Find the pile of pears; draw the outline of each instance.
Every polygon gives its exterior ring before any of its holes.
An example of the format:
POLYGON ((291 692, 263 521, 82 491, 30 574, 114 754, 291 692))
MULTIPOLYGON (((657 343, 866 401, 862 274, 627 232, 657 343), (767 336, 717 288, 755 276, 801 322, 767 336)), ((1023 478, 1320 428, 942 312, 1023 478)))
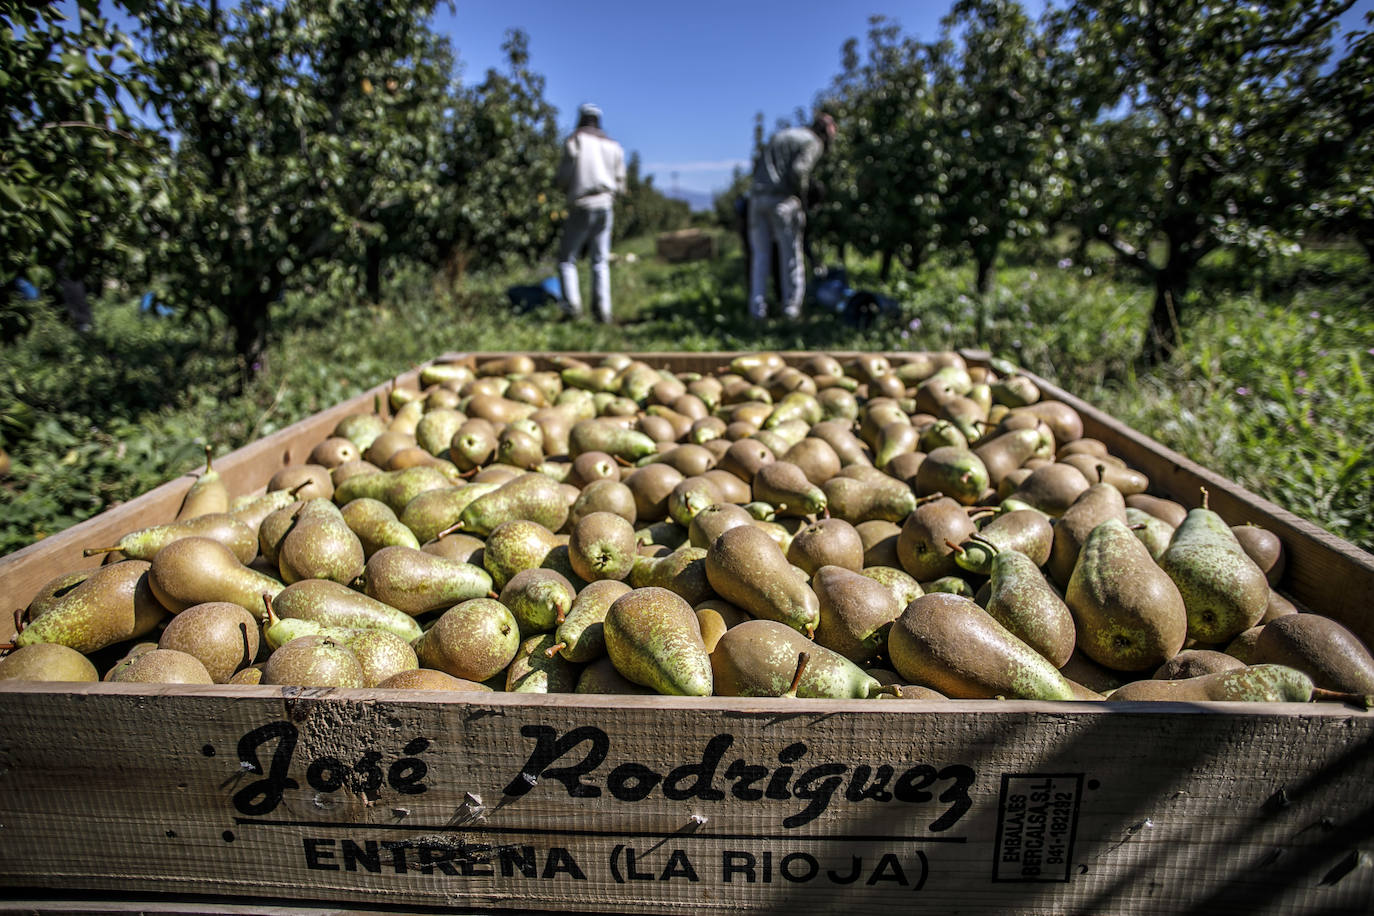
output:
POLYGON ((1374 695, 1374 658, 1358 638, 1330 618, 1300 611, 1273 589, 1286 564, 1281 541, 1256 525, 1232 526, 1203 504, 1193 509, 1151 493, 1150 481, 1089 437, 1071 405, 1043 398, 1033 380, 1002 360, 972 367, 956 352, 838 357, 817 352, 788 362, 776 353, 741 353, 713 372, 667 372, 625 353, 593 358, 512 356, 425 366, 415 388, 393 386, 373 411, 346 415, 303 463, 279 470, 261 493, 230 494, 208 455, 176 518, 88 548, 104 565, 53 578, 16 617, 17 636, 0 662, 0 677, 28 680, 811 698, 1301 701, 1374 695))

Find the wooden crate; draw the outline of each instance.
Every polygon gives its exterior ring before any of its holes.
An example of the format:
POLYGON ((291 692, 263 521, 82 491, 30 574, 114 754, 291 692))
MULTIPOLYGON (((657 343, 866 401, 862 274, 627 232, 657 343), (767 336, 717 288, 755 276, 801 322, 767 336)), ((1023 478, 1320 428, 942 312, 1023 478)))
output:
POLYGON ((656 254, 661 258, 671 263, 699 260, 706 260, 714 258, 716 253, 716 240, 714 235, 699 229, 685 229, 659 234, 656 238, 656 254))
MULTIPOLYGON (((9 683, 0 691, 0 912, 472 912, 489 910, 652 913, 700 911, 909 913, 1364 913, 1374 907, 1374 714, 1342 705, 857 701, 483 695, 271 687, 152 687, 106 683, 67 687, 9 683)), ((1253 521, 1278 531, 1289 554, 1284 593, 1372 638, 1373 557, 1210 473, 1045 383, 1043 391, 1078 408, 1087 432, 1149 475, 1163 492, 1191 506, 1205 484, 1213 507, 1234 522, 1253 521)), ((55 573, 84 564, 80 550, 176 513, 188 476, 0 561, 0 583, 18 604, 55 573)), ((260 488, 284 464, 298 463, 344 414, 369 408, 380 387, 215 462, 236 493, 260 488)), ((674 369, 711 369, 731 354, 638 354, 649 363, 674 369)))

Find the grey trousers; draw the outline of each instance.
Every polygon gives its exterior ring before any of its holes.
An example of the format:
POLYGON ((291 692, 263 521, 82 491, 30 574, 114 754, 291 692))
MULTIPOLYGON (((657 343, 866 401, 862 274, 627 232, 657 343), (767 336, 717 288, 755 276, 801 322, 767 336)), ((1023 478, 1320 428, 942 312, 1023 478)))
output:
POLYGON ((749 234, 751 250, 749 311, 752 318, 764 318, 767 314, 766 290, 771 270, 771 254, 776 249, 781 267, 781 307, 783 316, 792 319, 800 317, 805 288, 803 248, 803 234, 805 226, 805 212, 798 197, 764 197, 751 199, 749 203, 749 234))
POLYGON ((577 260, 585 245, 587 249, 592 271, 592 312, 596 320, 605 323, 611 320, 611 302, 609 257, 611 245, 612 213, 611 209, 586 209, 571 207, 565 224, 559 251, 558 269, 568 312, 575 317, 583 313, 577 266, 577 260))

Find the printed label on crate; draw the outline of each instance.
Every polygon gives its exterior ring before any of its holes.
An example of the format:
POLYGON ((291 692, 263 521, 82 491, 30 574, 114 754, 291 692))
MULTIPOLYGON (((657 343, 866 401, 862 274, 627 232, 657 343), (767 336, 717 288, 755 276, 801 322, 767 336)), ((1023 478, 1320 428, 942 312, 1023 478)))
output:
POLYGON ((1000 794, 993 880, 999 882, 1068 882, 1070 875, 1074 839, 1083 784, 1083 774, 1003 774, 1000 794))
MULTIPOLYGON (((974 769, 957 761, 830 759, 801 739, 777 744, 761 755, 757 746, 725 731, 650 761, 619 752, 610 734, 594 725, 521 724, 510 737, 524 761, 510 773, 493 773, 480 793, 441 784, 449 751, 425 736, 386 732, 385 746, 363 747, 346 756, 304 754, 298 726, 285 720, 263 724, 237 740, 234 777, 223 783, 235 816, 226 843, 252 830, 286 830, 305 871, 473 880, 482 883, 608 880, 618 883, 692 884, 706 882, 746 889, 782 884, 920 891, 943 860, 966 857, 959 848, 972 840, 968 818, 978 786, 989 801, 992 790, 974 769), (576 825, 536 825, 507 815, 552 797, 562 802, 584 799, 606 807, 692 802, 690 820, 662 831, 622 830, 614 817, 597 817, 576 825), (828 812, 864 829, 806 833, 799 830, 828 812), (362 821, 344 798, 385 799, 385 806, 362 821), (425 816, 443 796, 443 817, 425 816), (353 817, 328 817, 349 808, 353 817)), ((1078 775, 1003 775, 993 881, 1067 881, 1082 777, 1078 775)))

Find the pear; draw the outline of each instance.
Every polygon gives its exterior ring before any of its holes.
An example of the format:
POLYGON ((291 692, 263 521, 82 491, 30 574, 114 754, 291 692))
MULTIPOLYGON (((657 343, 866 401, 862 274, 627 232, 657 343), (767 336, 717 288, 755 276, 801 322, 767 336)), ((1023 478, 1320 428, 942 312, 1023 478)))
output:
POLYGON ((867 566, 861 570, 860 574, 881 584, 889 590, 898 603, 899 608, 904 609, 909 603, 922 595, 924 591, 917 580, 899 568, 891 566, 867 566))
POLYGON ((485 465, 491 461, 495 454, 498 432, 496 426, 487 419, 473 417, 464 422, 451 438, 448 454, 449 459, 462 471, 466 472, 485 465))
POLYGON ((824 439, 808 434, 808 436, 791 447, 781 456, 782 460, 800 467, 810 483, 819 486, 839 472, 843 464, 836 450, 824 439))
POLYGON ((743 438, 732 443, 716 464, 716 468, 732 473, 747 484, 752 484, 753 478, 761 467, 776 460, 777 456, 768 446, 756 439, 750 438, 743 438))
POLYGON ((492 688, 482 683, 458 678, 437 670, 427 668, 409 669, 394 673, 376 686, 382 689, 430 690, 448 691, 491 692, 492 688))
POLYGON ((1126 503, 1128 507, 1139 509, 1165 522, 1172 528, 1177 528, 1186 517, 1188 510, 1178 502, 1144 493, 1126 495, 1126 503))
POLYGON ((715 593, 708 576, 706 560, 709 550, 684 545, 660 557, 654 558, 638 557, 627 581, 634 588, 652 586, 664 588, 674 592, 692 605, 712 597, 715 593))
POLYGON ((719 503, 706 507, 694 516, 688 527, 688 539, 692 546, 707 549, 717 536, 730 528, 754 523, 753 517, 741 506, 730 503, 719 503))
MULTIPOLYGON (((844 519, 854 525, 871 520, 878 519, 899 523, 903 522, 917 506, 917 499, 911 488, 903 481, 870 467, 873 476, 862 479, 841 474, 826 481, 822 487, 830 516, 844 519)), ((846 469, 862 466, 850 465, 846 469)))
POLYGON ((801 572, 789 564, 782 550, 772 538, 756 526, 741 526, 726 531, 715 540, 706 553, 706 574, 711 587, 719 596, 757 617, 783 622, 810 637, 819 621, 819 601, 801 572))
POLYGON ((1126 524, 1126 509, 1123 494, 1112 485, 1101 482, 1092 484, 1079 495, 1054 524, 1054 534, 1051 554, 1046 567, 1049 577, 1060 588, 1066 588, 1083 544, 1090 533, 1102 522, 1112 518, 1126 524))
POLYGON ((341 514, 345 522, 359 539, 366 559, 385 546, 406 546, 418 549, 421 545, 412 529, 403 524, 391 508, 379 500, 364 497, 350 501, 341 508, 341 514))
POLYGON ((815 633, 815 642, 860 665, 869 664, 886 644, 887 634, 892 623, 905 609, 887 586, 848 568, 832 565, 823 565, 814 573, 812 586, 818 598, 819 620, 815 633))
POLYGON ((1027 460, 1037 455, 1044 455, 1054 447, 1047 427, 1042 424, 1035 427, 1010 430, 976 446, 973 451, 982 461, 987 472, 990 486, 998 487, 1003 479, 1012 471, 1023 466, 1027 460))
POLYGON ((867 445, 854 433, 852 421, 833 419, 813 425, 807 436, 818 438, 826 442, 833 450, 843 465, 859 464, 864 465, 872 464, 872 455, 867 445))
POLYGON ((98 682, 99 678, 96 668, 84 654, 72 648, 56 643, 35 643, 20 647, 0 658, 0 681, 98 682))
POLYGON ((663 695, 708 696, 712 694, 711 660, 701 636, 698 620, 690 605, 677 594, 666 589, 651 586, 632 590, 616 599, 607 611, 603 624, 607 653, 618 672, 633 682, 652 689, 663 695))
POLYGON ((193 656, 177 650, 159 648, 142 653, 118 669, 110 680, 121 683, 198 684, 210 684, 215 683, 203 664, 193 656))
POLYGON ((1067 663, 1075 647, 1075 621, 1064 601, 1050 585, 1034 560, 1016 549, 997 549, 991 558, 988 601, 984 607, 992 617, 1059 669, 1067 663))
POLYGON ((812 642, 792 628, 773 620, 749 620, 729 629, 722 635, 709 659, 717 695, 778 697, 788 695, 804 698, 871 698, 884 689, 881 684, 853 662, 838 653, 812 642), (807 655, 805 666, 799 666, 799 656, 807 655), (802 667, 801 677, 797 677, 798 667, 802 667))
POLYGON ((415 617, 434 611, 445 609, 465 600, 488 595, 492 586, 490 575, 482 568, 473 564, 454 561, 419 550, 400 546, 383 548, 368 560, 364 572, 364 590, 367 595, 415 617))
POLYGON ((1281 578, 1286 567, 1286 556, 1281 539, 1274 532, 1254 524, 1232 525, 1231 530, 1247 554, 1265 574, 1267 580, 1271 587, 1277 584, 1281 578))
POLYGON ((535 521, 554 531, 562 527, 568 515, 569 505, 563 498, 558 483, 540 473, 526 473, 511 479, 493 491, 480 496, 464 509, 457 524, 460 530, 480 536, 487 535, 502 523, 517 518, 535 521))
POLYGON ((1000 513, 987 522, 973 535, 961 543, 955 553, 955 563, 961 569, 981 575, 990 575, 994 554, 1004 550, 1014 550, 1026 556, 1037 567, 1043 566, 1050 557, 1054 534, 1047 515, 1032 509, 1018 509, 1000 513))
POLYGON ((500 485, 493 482, 472 482, 461 485, 441 487, 417 493, 398 513, 399 522, 410 531, 418 542, 423 543, 438 537, 457 523, 468 506, 478 498, 498 489, 500 485))
POLYGON ((1184 649, 1155 670, 1151 679, 1160 680, 1175 680, 1196 677, 1246 667, 1246 663, 1226 653, 1203 649, 1184 649))
MULTIPOLYGON (((30 619, 14 641, 20 647, 43 643, 57 643, 83 653, 89 653, 149 633, 166 615, 150 586, 150 563, 140 560, 124 560, 93 571, 73 587, 48 600, 37 601, 30 606, 28 614, 38 613, 30 619)), ((227 553, 227 549, 211 541, 219 549, 227 553)))
POLYGON ((896 567, 900 565, 896 547, 901 528, 898 524, 881 519, 872 519, 854 526, 863 547, 863 557, 861 567, 880 566, 896 567))
POLYGON ((229 507, 229 497, 226 485, 218 471, 213 468, 211 447, 207 444, 205 448, 205 469, 190 486, 184 498, 176 518, 179 521, 206 514, 227 512, 229 507))
POLYGON ((479 538, 459 533, 442 534, 438 539, 423 544, 420 549, 425 552, 449 559, 481 566, 484 565, 484 542, 479 538))
POLYGON ((441 456, 448 450, 452 440, 467 418, 463 413, 450 408, 435 408, 425 412, 417 422, 414 435, 417 444, 432 455, 441 456))
POLYGON ((500 603, 509 608, 518 625, 522 636, 553 631, 565 619, 577 591, 565 576, 552 569, 540 568, 521 571, 511 578, 500 592, 500 603))
POLYGON ((390 605, 341 584, 328 580, 302 580, 287 587, 268 602, 270 612, 279 618, 309 620, 323 626, 351 629, 378 629, 388 631, 408 641, 418 638, 422 629, 412 616, 390 605))
POLYGON ((1355 634, 1335 620, 1316 614, 1299 613, 1281 616, 1266 624, 1256 640, 1249 664, 1275 663, 1300 670, 1310 676, 1317 687, 1328 690, 1367 695, 1374 694, 1374 656, 1355 634))
POLYGON ((626 485, 618 480, 603 478, 591 482, 582 487, 569 512, 569 524, 574 525, 583 517, 593 512, 601 511, 610 512, 620 516, 633 525, 639 519, 633 491, 626 485))
POLYGON ((940 493, 965 505, 975 505, 990 485, 987 469, 977 454, 966 448, 945 446, 930 451, 918 470, 914 484, 914 490, 919 497, 940 493))
MULTIPOLYGON (((236 520, 247 526, 254 534, 256 546, 260 525, 271 513, 297 502, 299 490, 275 490, 254 496, 237 499, 231 504, 228 514, 236 520)), ((252 562, 251 556, 247 562, 252 562)))
POLYGON ((1148 478, 1140 472, 1128 467, 1118 458, 1111 456, 1104 459, 1082 454, 1075 454, 1058 458, 1060 462, 1076 467, 1090 481, 1102 481, 1113 485, 1126 496, 1143 494, 1150 484, 1148 478))
POLYGON ((928 581, 955 573, 958 568, 954 549, 976 532, 976 527, 963 506, 949 497, 941 496, 922 502, 905 520, 897 542, 898 559, 903 569, 919 581, 928 581))
POLYGON ((357 535, 348 527, 339 508, 327 498, 307 500, 297 515, 295 523, 282 540, 278 550, 278 565, 284 582, 288 584, 305 579, 327 579, 345 584, 350 583, 362 574, 366 561, 363 545, 357 535))
POLYGON ((1131 529, 1147 548, 1154 560, 1158 562, 1171 541, 1175 529, 1167 522, 1143 510, 1127 505, 1126 512, 1126 520, 1131 529))
POLYGON ((307 463, 321 466, 331 470, 349 461, 361 459, 361 452, 352 441, 342 437, 331 436, 316 444, 307 458, 307 463))
POLYGON ((361 451, 366 450, 377 436, 386 431, 386 421, 378 415, 370 413, 358 413, 345 416, 337 423, 331 435, 348 439, 361 451))
POLYGON ((862 539, 854 526, 848 522, 837 518, 822 518, 800 529, 793 537, 786 552, 788 561, 810 576, 826 565, 840 566, 857 573, 864 566, 864 552, 862 539))
POLYGON ((547 650, 555 643, 555 635, 550 632, 533 634, 520 643, 516 654, 506 671, 505 688, 508 692, 529 693, 572 693, 577 685, 578 668, 556 652, 549 654, 547 650))
POLYGON ((1013 634, 971 600, 957 595, 927 594, 910 603, 893 625, 888 636, 888 658, 908 683, 929 686, 951 698, 991 698, 996 697, 1051 700, 1071 700, 1076 696, 1070 683, 1042 656, 1013 634))
POLYGON ((490 598, 477 598, 459 603, 447 611, 413 644, 420 664, 468 681, 483 682, 503 672, 515 657, 521 643, 518 625, 508 608, 500 602, 490 598))
POLYGON ((545 526, 537 522, 521 519, 516 519, 503 523, 495 528, 487 538, 482 556, 482 564, 491 576, 494 587, 499 590, 517 573, 524 570, 539 568, 558 544, 558 537, 545 526))
POLYGON ((331 637, 318 635, 306 635, 290 641, 274 651, 268 658, 263 669, 261 683, 265 685, 287 685, 309 687, 331 687, 360 688, 365 686, 365 675, 360 661, 352 650, 331 637))
POLYGON ((1214 512, 1207 508, 1205 489, 1202 506, 1192 509, 1175 533, 1159 564, 1176 584, 1187 609, 1188 637, 1210 644, 1224 643, 1258 622, 1264 614, 1268 601, 1269 586, 1264 573, 1247 554, 1228 525, 1214 512))
POLYGON ((614 422, 601 419, 588 419, 575 422, 569 432, 569 453, 573 458, 587 451, 602 452, 629 462, 633 462, 648 455, 654 454, 657 450, 653 439, 641 432, 626 428, 614 422))
POLYGON ((1102 666, 1085 655, 1077 646, 1066 664, 1060 666, 1060 672, 1073 683, 1077 683, 1100 694, 1105 694, 1118 687, 1127 679, 1125 675, 1102 666))
POLYGON ((657 695, 656 691, 630 681, 618 672, 610 658, 604 655, 585 666, 579 674, 575 690, 578 694, 601 695, 657 695))
POLYGON ((1064 598, 1077 623, 1077 646, 1095 662, 1117 671, 1151 671, 1179 652, 1188 634, 1187 614, 1181 594, 1171 578, 1152 560, 1146 548, 1120 519, 1111 518, 1095 527, 1084 542, 1064 598))
POLYGON ((218 541, 230 549, 242 564, 250 563, 258 553, 258 538, 255 532, 245 524, 226 512, 195 515, 190 518, 166 524, 147 527, 125 534, 112 547, 89 548, 82 552, 86 556, 118 551, 129 559, 150 560, 164 547, 173 541, 192 536, 205 537, 218 541))
POLYGON ((281 490, 294 492, 296 499, 304 500, 316 498, 332 499, 334 492, 333 476, 330 470, 320 465, 307 464, 287 466, 276 472, 269 481, 266 488, 269 493, 281 490))
POLYGON ((605 654, 604 619, 612 602, 631 590, 630 586, 618 580, 604 579, 589 584, 577 593, 565 617, 556 630, 557 641, 549 650, 559 652, 571 662, 580 663, 591 662, 605 654))
POLYGON ((170 620, 158 640, 158 647, 184 652, 198 659, 204 666, 214 683, 225 683, 240 669, 252 663, 258 654, 260 637, 257 617, 238 605, 230 602, 208 602, 185 609, 170 620))
POLYGON ((719 490, 709 478, 699 476, 683 478, 670 492, 667 501, 668 516, 684 528, 688 528, 693 517, 704 508, 723 501, 719 490))
POLYGON ((1062 516, 1084 491, 1092 484, 1076 467, 1056 462, 1037 467, 1010 492, 1009 497, 1055 517, 1062 516))
POLYGON ((610 512, 594 512, 580 519, 573 528, 568 543, 570 561, 575 572, 588 583, 603 579, 622 580, 628 577, 636 556, 634 529, 630 522, 610 512))
POLYGON ((821 514, 826 511, 827 503, 825 492, 810 481, 800 467, 787 461, 776 460, 761 467, 754 476, 751 486, 754 500, 767 502, 774 506, 779 516, 801 517, 821 514))
POLYGON ((1109 698, 1112 702, 1145 701, 1191 702, 1196 701, 1306 702, 1313 698, 1314 686, 1310 678, 1298 670, 1275 664, 1261 664, 1189 678, 1166 680, 1144 680, 1128 683, 1111 692, 1109 698))

